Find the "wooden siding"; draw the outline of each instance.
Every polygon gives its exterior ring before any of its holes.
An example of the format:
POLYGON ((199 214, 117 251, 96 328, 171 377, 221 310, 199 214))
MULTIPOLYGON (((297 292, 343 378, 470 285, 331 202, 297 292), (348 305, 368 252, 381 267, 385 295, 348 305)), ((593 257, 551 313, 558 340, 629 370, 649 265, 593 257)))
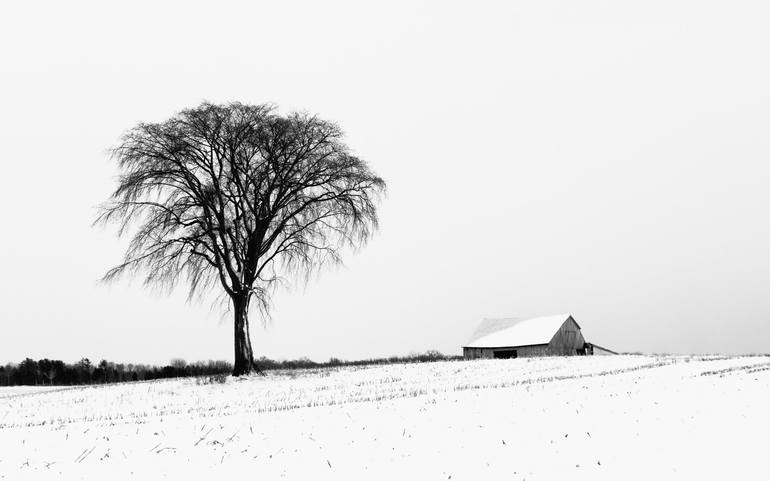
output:
POLYGON ((491 359, 495 358, 495 352, 505 352, 516 351, 516 357, 539 357, 552 355, 556 355, 550 352, 548 344, 544 344, 540 345, 507 347, 491 348, 473 348, 463 347, 463 354, 465 359, 491 359))

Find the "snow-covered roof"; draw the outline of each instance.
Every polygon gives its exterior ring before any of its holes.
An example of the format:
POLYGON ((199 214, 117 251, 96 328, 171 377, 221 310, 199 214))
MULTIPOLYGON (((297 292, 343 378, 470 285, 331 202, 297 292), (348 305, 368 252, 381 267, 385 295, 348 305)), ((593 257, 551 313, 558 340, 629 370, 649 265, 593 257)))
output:
POLYGON ((485 318, 473 333, 467 342, 469 343, 493 333, 511 327, 524 319, 520 318, 485 318))
MULTIPOLYGON (((539 317, 523 320, 517 322, 513 319, 507 320, 515 322, 511 325, 479 337, 474 338, 464 347, 479 348, 502 347, 548 344, 559 329, 571 316, 567 314, 539 317)), ((489 323, 485 318, 477 332, 484 326, 505 325, 501 320, 491 320, 496 322, 489 323)))

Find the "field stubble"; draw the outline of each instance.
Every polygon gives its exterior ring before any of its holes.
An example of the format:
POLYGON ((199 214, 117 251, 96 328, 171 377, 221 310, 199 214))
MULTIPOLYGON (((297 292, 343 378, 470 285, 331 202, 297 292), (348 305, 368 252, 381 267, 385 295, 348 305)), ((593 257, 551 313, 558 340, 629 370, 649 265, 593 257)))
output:
POLYGON ((485 473, 515 479, 543 479, 564 473, 577 478, 700 475, 712 480, 716 475, 750 470, 760 434, 758 422, 769 421, 765 406, 770 399, 770 357, 686 356, 599 356, 589 357, 445 362, 270 372, 266 377, 228 378, 224 383, 187 379, 59 389, 17 388, 0 391, 0 479, 74 478, 97 479, 108 472, 113 479, 162 474, 200 476, 242 469, 291 478, 359 476, 380 479, 419 474, 430 479, 461 479, 485 473))

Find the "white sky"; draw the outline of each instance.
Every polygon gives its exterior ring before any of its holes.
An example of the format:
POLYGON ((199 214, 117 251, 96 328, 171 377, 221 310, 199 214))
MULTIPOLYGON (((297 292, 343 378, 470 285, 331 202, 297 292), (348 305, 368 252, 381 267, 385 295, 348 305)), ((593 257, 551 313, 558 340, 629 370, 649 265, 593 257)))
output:
POLYGON ((140 121, 159 121, 202 101, 276 102, 282 110, 305 109, 342 124, 350 144, 389 184, 380 233, 361 253, 346 256, 346 266, 275 296, 272 324, 253 329, 256 354, 276 358, 364 358, 436 349, 455 354, 482 318, 573 313, 588 340, 620 351, 745 353, 770 351, 770 28, 770 8, 766 1, 540 1, 484 2, 346 2, 123 2, 5 2, 0 9, 0 351, 0 363, 40 357, 162 363, 173 357, 232 359, 231 318, 205 304, 187 305, 183 291, 169 297, 151 293, 136 282, 105 287, 96 280, 121 257, 125 244, 110 230, 91 227, 97 205, 108 197, 118 173, 105 154, 124 131, 140 121))

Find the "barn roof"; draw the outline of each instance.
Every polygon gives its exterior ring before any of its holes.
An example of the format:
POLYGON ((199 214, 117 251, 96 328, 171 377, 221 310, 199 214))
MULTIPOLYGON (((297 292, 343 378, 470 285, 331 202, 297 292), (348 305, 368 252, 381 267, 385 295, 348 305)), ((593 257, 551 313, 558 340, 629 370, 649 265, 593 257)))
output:
POLYGON ((473 333, 468 341, 470 343, 498 331, 511 327, 517 323, 521 322, 523 318, 485 318, 473 333))
POLYGON ((502 347, 548 344, 559 329, 571 316, 567 314, 531 318, 525 320, 505 319, 489 320, 485 319, 476 331, 470 341, 465 347, 479 348, 502 347), (474 337, 480 331, 485 333, 479 337, 474 337), (488 332, 496 326, 502 328, 488 332))

